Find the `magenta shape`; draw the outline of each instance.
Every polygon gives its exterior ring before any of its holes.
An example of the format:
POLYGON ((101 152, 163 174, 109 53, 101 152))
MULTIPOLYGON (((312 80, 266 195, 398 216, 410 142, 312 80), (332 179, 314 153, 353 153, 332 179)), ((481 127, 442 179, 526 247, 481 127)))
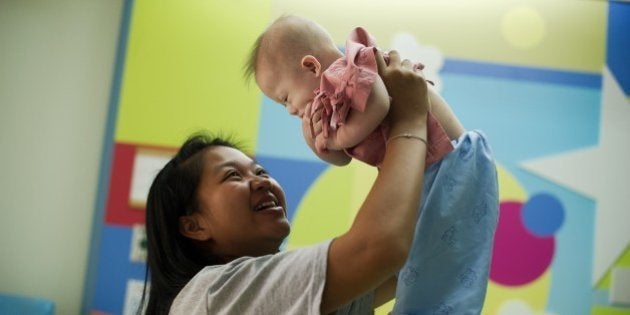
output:
POLYGON ((523 204, 520 202, 501 202, 499 219, 495 237, 491 264, 490 279, 497 283, 509 286, 517 286, 529 283, 541 276, 550 265, 555 249, 555 240, 553 236, 547 237, 540 237, 533 234, 526 229, 521 218, 521 211, 523 204))

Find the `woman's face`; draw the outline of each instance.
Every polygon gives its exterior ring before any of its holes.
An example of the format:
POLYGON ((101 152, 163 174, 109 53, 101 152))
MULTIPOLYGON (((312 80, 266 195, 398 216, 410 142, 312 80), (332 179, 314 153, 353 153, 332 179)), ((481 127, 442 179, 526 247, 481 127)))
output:
POLYGON ((204 163, 203 172, 198 189, 199 210, 198 215, 199 223, 203 225, 207 230, 212 252, 216 255, 228 260, 244 256, 258 256, 277 252, 282 242, 288 235, 290 231, 290 225, 286 215, 286 202, 284 192, 279 184, 258 164, 238 149, 222 146, 208 148, 203 154, 204 163))

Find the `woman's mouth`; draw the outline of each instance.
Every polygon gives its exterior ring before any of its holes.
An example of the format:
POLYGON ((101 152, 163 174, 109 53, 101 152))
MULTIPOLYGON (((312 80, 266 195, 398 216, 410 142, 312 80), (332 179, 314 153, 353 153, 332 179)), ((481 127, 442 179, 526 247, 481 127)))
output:
POLYGON ((276 201, 267 201, 259 204, 254 208, 255 213, 256 212, 273 208, 278 206, 276 201))

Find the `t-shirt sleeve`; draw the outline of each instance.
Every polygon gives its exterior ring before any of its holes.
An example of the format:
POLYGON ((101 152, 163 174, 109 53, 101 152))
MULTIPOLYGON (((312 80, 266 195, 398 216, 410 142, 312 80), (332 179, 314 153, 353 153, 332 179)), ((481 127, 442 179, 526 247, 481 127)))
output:
MULTIPOLYGON (((206 267, 195 276, 180 292, 171 306, 170 314, 319 314, 326 274, 327 254, 330 244, 330 240, 316 245, 304 248, 261 257, 244 257, 223 265, 206 267)), ((370 293, 343 307, 334 314, 372 314, 373 297, 370 293)))
POLYGON ((374 292, 372 291, 367 294, 356 299, 342 307, 331 315, 355 315, 374 314, 374 292))
POLYGON ((327 252, 330 242, 326 242, 313 246, 260 257, 246 257, 235 260, 225 265, 207 267, 200 271, 180 292, 171 306, 171 314, 319 314, 319 308, 325 280, 327 252))

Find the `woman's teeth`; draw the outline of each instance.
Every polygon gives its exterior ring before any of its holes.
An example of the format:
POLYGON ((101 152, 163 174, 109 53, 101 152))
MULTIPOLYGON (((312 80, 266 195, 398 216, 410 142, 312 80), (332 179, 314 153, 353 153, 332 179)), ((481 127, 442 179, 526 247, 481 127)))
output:
POLYGON ((265 209, 265 208, 274 207, 277 205, 275 201, 270 201, 259 204, 254 210, 257 211, 259 211, 265 209))

